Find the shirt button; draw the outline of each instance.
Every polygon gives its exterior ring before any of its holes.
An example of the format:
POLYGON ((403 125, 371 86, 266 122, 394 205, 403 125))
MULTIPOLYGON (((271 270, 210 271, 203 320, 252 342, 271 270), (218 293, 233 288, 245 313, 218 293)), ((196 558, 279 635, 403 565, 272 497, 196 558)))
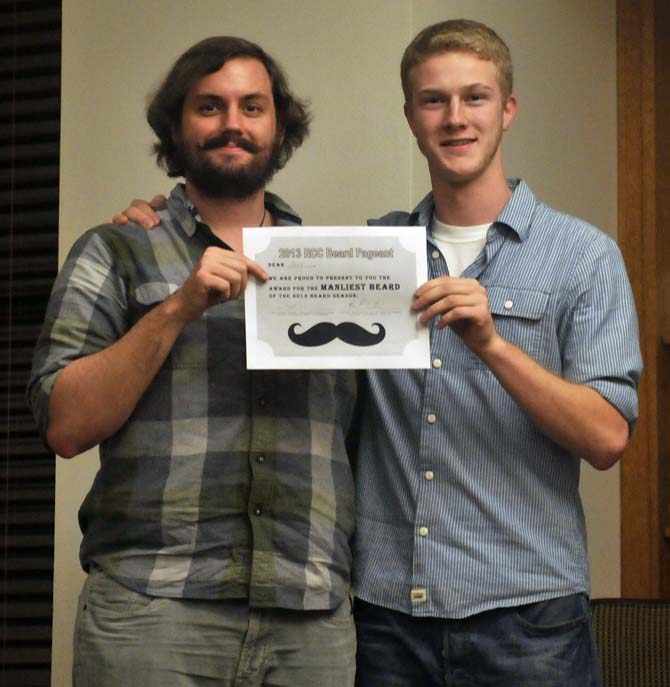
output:
POLYGON ((431 255, 433 259, 437 259, 436 260, 440 258, 440 252, 437 250, 433 250, 431 255))
POLYGON ((419 530, 419 532, 420 536, 424 537, 428 536, 428 534, 429 532, 427 527, 421 527, 419 530))
POLYGON ((437 419, 435 414, 429 414, 426 419, 429 424, 433 424, 435 423, 437 419))
POLYGON ((258 506, 254 509, 254 515, 259 516, 261 516, 263 512, 262 507, 258 506))
POLYGON ((263 397, 261 397, 258 402, 260 407, 265 407, 266 405, 266 399, 263 397))
POLYGON ((256 462, 259 464, 263 464, 265 460, 265 459, 264 455, 260 455, 256 457, 256 462))
POLYGON ((506 300, 504 303, 504 307, 506 310, 510 310, 513 306, 513 301, 511 300, 506 300))
POLYGON ((425 472, 425 479, 429 481, 433 480, 434 479, 434 475, 433 471, 429 470, 425 472))
POLYGON ((442 366, 442 362, 441 359, 437 358, 433 360, 432 364, 434 368, 439 368, 442 366))

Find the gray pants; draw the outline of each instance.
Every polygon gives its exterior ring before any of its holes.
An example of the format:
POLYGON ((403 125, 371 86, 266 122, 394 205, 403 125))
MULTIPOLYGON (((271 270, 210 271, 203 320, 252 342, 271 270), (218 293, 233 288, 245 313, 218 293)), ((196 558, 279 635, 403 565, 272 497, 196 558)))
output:
POLYGON ((75 687, 281 687, 349 687, 354 685, 355 655, 355 632, 349 599, 334 611, 295 611, 276 609, 251 609, 245 601, 205 601, 150 597, 128 590, 97 568, 89 574, 80 598, 75 633, 73 674, 75 687))

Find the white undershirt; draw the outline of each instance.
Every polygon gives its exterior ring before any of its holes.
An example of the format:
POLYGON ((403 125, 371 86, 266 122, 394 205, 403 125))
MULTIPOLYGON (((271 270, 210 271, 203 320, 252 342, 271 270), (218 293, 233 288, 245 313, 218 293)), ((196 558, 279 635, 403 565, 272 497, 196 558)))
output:
POLYGON ((445 224, 439 221, 433 213, 432 224, 433 237, 438 245, 446 261, 451 276, 460 276, 463 272, 477 257, 485 246, 487 233, 492 223, 472 226, 457 226, 445 224))

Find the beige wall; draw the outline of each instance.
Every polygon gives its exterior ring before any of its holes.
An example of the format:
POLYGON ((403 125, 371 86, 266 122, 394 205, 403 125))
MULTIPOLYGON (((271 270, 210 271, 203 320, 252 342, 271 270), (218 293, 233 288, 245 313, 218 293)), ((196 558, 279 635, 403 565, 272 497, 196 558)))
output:
MULTIPOLYGON (((520 111, 505 144, 507 174, 526 177, 538 195, 551 204, 588 219, 615 235, 616 223, 615 0, 467 0, 204 0, 188 5, 181 0, 64 0, 61 186, 61 258, 81 231, 106 219, 134 197, 149 197, 172 186, 149 157, 151 137, 143 115, 146 94, 181 52, 198 40, 211 34, 237 34, 258 42, 283 63, 296 93, 311 99, 315 117, 311 138, 271 185, 301 212, 307 224, 357 224, 388 209, 407 209, 429 189, 425 167, 404 124, 398 74, 399 59, 408 40, 424 25, 447 17, 466 16, 491 24, 509 43, 514 56, 520 111)), ((72 624, 83 576, 76 561, 79 538, 75 514, 96 470, 97 456, 94 450, 72 461, 58 461, 55 564, 53 686, 69 685, 72 624)), ((585 469, 583 490, 589 524, 594 594, 619 594, 619 468, 604 474, 585 469)))

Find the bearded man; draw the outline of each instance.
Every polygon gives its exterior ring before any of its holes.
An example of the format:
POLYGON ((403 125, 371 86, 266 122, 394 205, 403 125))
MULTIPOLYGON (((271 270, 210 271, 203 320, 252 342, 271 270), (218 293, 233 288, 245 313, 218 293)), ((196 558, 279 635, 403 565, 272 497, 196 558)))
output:
POLYGON ((291 94, 279 65, 258 46, 235 37, 214 37, 196 44, 178 59, 148 106, 147 119, 157 136, 156 158, 170 176, 186 179, 173 189, 156 230, 150 233, 137 225, 103 225, 86 232, 75 244, 57 278, 34 359, 28 395, 46 443, 66 459, 99 444, 101 467, 79 513, 82 532, 81 562, 88 575, 81 597, 76 621, 74 679, 77 687, 232 685, 353 685, 355 644, 350 595, 350 547, 354 513, 353 480, 344 445, 355 401, 355 375, 349 371, 250 371, 246 370, 243 295, 248 279, 267 280, 265 270, 242 254, 242 227, 299 224, 297 213, 264 187, 307 136, 309 119, 305 105, 291 94))

